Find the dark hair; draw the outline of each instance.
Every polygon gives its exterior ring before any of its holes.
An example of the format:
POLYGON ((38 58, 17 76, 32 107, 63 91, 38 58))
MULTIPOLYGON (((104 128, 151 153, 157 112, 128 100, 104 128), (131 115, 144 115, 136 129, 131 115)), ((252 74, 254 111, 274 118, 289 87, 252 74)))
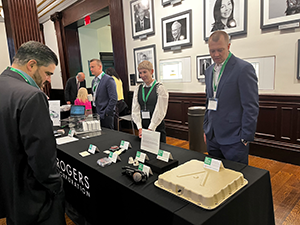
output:
POLYGON ((39 42, 33 41, 29 41, 21 45, 13 59, 13 63, 17 64, 18 65, 24 65, 29 61, 33 59, 37 61, 37 66, 49 66, 47 65, 54 63, 57 67, 58 63, 58 60, 56 55, 50 48, 43 44, 39 42))
MULTIPOLYGON (((212 31, 223 29, 225 28, 225 26, 221 21, 221 15, 220 11, 222 3, 222 0, 216 0, 214 7, 214 11, 213 9, 215 23, 213 25, 212 31)), ((233 26, 229 23, 232 21, 233 21, 234 3, 234 1, 232 0, 230 0, 232 5, 232 10, 230 15, 227 21, 227 22, 226 26, 230 28, 236 26, 236 25, 233 26)))
POLYGON ((119 81, 120 79, 120 78, 118 74, 117 73, 114 68, 110 67, 106 69, 105 73, 111 76, 115 76, 119 81))
POLYGON ((99 67, 101 65, 102 67, 102 63, 101 60, 97 59, 92 59, 88 62, 92 63, 90 62, 96 62, 99 67))

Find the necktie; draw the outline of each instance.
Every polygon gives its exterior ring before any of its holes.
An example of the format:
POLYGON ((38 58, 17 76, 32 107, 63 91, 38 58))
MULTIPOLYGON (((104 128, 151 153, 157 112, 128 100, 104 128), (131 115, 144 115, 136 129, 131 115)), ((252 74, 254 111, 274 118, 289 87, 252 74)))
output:
POLYGON ((77 85, 77 91, 80 87, 80 82, 78 82, 77 85))

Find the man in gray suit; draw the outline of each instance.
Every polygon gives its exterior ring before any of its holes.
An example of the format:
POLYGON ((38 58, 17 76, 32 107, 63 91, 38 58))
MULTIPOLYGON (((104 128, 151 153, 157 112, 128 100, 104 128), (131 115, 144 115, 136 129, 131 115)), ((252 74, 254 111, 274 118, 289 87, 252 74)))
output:
POLYGON ((223 31, 216 31, 210 37, 208 42, 210 54, 214 62, 205 72, 206 80, 206 109, 203 126, 204 130, 204 139, 207 144, 207 150, 209 155, 230 160, 248 164, 249 142, 254 140, 254 138, 259 110, 259 100, 257 78, 254 68, 251 64, 236 57, 229 51, 230 46, 229 37, 227 33, 223 31))

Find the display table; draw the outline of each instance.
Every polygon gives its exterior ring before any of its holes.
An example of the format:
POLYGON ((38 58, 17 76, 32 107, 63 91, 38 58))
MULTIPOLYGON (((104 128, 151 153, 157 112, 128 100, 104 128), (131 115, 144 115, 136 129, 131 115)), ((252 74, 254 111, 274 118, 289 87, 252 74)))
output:
MULTIPOLYGON (((128 165, 128 159, 130 156, 135 157, 136 152, 140 150, 140 140, 137 136, 104 128, 100 136, 57 146, 58 150, 58 166, 64 181, 64 187, 66 194, 66 199, 79 213, 83 215, 90 224, 102 224, 103 221, 112 223, 122 220, 122 224, 176 224, 180 225, 187 224, 250 224, 261 225, 275 224, 273 206, 270 178, 268 171, 225 160, 222 160, 224 167, 241 172, 248 181, 248 185, 244 187, 214 210, 206 210, 182 199, 155 186, 154 183, 158 178, 159 173, 149 177, 148 182, 135 184, 132 179, 122 174, 122 167, 128 165), (107 156, 103 151, 114 145, 119 145, 122 140, 129 141, 133 147, 121 155, 121 161, 103 168, 97 165, 97 160, 103 157, 107 156), (78 153, 87 150, 90 144, 96 145, 101 152, 85 157, 81 157, 78 153)), ((173 158, 178 160, 180 165, 192 159, 204 160, 206 155, 193 151, 184 149, 161 143, 161 149, 172 153, 173 158)), ((150 158, 156 157, 150 153, 147 153, 150 158)))

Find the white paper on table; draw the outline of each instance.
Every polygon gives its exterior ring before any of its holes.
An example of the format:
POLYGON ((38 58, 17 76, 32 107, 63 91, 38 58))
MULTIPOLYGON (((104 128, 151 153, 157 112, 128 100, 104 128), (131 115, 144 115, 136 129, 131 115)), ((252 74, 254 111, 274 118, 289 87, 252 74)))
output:
POLYGON ((158 154, 160 141, 160 132, 153 131, 145 129, 142 129, 141 147, 140 147, 141 149, 149 152, 154 154, 158 154))
POLYGON ((48 101, 49 103, 49 109, 50 117, 53 123, 53 126, 61 126, 60 117, 60 100, 50 100, 48 101))
POLYGON ((66 137, 56 138, 56 142, 58 146, 59 145, 72 142, 79 140, 79 139, 72 137, 68 136, 64 136, 66 137))

